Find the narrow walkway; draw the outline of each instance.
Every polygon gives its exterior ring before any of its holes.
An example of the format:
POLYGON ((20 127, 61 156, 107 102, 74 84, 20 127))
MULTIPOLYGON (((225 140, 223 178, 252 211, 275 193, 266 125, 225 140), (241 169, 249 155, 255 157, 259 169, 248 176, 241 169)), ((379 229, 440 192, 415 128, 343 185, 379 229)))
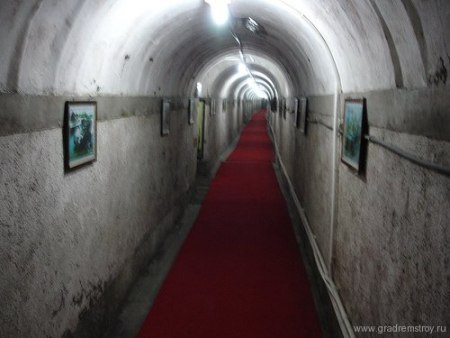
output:
POLYGON ((266 130, 265 111, 259 111, 246 127, 235 150, 221 166, 202 205, 198 218, 193 227, 161 289, 152 308, 141 329, 139 337, 166 338, 222 338, 243 337, 247 338, 322 337, 312 297, 286 206, 272 166, 273 148, 266 130))

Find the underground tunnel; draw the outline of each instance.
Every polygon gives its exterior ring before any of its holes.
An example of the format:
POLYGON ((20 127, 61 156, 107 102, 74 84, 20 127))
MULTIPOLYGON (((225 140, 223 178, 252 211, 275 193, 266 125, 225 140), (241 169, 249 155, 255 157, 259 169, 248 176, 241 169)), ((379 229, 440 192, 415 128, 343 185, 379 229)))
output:
POLYGON ((202 179, 212 179, 225 156, 235 144, 257 110, 266 109, 267 130, 273 142, 276 166, 290 201, 291 214, 298 218, 305 263, 311 267, 310 284, 321 295, 315 306, 326 308, 324 337, 378 336, 380 332, 391 337, 414 331, 410 336, 448 336, 450 319, 450 90, 447 82, 450 63, 450 2, 443 0, 206 0, 107 0, 1 0, 0 5, 0 289, 0 337, 101 337, 114 325, 129 292, 149 263, 164 253, 164 248, 188 209, 202 179), (88 143, 73 130, 84 127, 90 130, 88 143), (85 153, 75 160, 77 141, 85 153), (360 331, 369 325, 377 331, 360 331))

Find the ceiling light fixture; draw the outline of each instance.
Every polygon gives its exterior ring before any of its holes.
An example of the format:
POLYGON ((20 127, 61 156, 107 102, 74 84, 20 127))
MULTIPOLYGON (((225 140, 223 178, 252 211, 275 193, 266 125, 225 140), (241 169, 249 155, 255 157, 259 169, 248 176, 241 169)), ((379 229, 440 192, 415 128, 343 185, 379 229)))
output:
POLYGON ((267 93, 263 90, 257 82, 257 81, 253 79, 250 84, 251 89, 252 91, 257 97, 262 98, 266 98, 268 97, 267 93))
MULTIPOLYGON (((235 32, 234 33, 231 24, 230 27, 230 32, 233 37, 236 41, 238 45, 241 62, 238 66, 238 73, 241 74, 247 73, 253 84, 251 85, 253 93, 261 98, 268 98, 268 93, 261 89, 250 70, 246 62, 241 41, 235 32)), ((225 24, 229 20, 230 14, 228 6, 231 2, 231 0, 204 0, 210 7, 212 17, 215 23, 220 26, 225 24)), ((244 25, 247 29, 253 33, 258 34, 265 31, 263 27, 257 22, 253 19, 249 17, 244 19, 244 25)), ((199 88, 196 89, 199 91, 199 88)))
POLYGON ((205 2, 209 4, 211 10, 211 14, 214 21, 217 25, 221 26, 225 24, 228 20, 230 15, 228 7, 230 0, 205 0, 205 2))
POLYGON ((243 63, 241 63, 243 62, 239 63, 238 68, 238 73, 241 74, 248 74, 248 70, 247 66, 243 63))
POLYGON ((260 30, 260 26, 255 20, 250 17, 249 17, 245 19, 245 23, 244 24, 247 29, 253 33, 258 33, 260 30))

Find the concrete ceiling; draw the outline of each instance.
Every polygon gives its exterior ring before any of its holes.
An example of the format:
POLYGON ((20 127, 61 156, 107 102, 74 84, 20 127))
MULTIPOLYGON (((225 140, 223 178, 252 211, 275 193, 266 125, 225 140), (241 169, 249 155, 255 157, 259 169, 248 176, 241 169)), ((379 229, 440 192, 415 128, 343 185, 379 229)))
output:
MULTIPOLYGON (((164 2, 148 0, 26 0, 20 1, 2 1, 0 5, 0 56, 0 91, 37 95, 116 95, 187 96, 193 93, 197 82, 204 83, 205 92, 212 96, 233 97, 239 84, 248 78, 236 76, 236 68, 239 62, 238 45, 227 26, 218 28, 211 20, 208 6, 203 0, 169 0, 164 2)), ((361 0, 233 0, 229 6, 233 18, 251 17, 264 27, 267 34, 259 35, 250 32, 237 22, 233 23, 233 30, 240 38, 251 69, 259 73, 258 79, 280 96, 330 94, 338 91, 353 92, 394 88, 419 88, 425 86, 440 55, 450 55, 448 42, 444 40, 450 30, 450 6, 445 6, 444 1, 405 0, 391 1, 361 0)))

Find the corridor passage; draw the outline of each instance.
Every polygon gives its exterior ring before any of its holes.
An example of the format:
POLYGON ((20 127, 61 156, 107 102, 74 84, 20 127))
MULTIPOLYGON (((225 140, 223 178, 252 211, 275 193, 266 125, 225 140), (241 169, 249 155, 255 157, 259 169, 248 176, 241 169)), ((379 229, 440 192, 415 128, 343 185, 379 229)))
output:
POLYGON ((274 157, 272 145, 266 131, 265 110, 260 110, 246 127, 235 150, 221 166, 202 205, 198 218, 180 252, 156 300, 141 329, 139 337, 191 337, 195 338, 270 337, 321 337, 321 332, 311 293, 284 199, 279 187, 272 164, 274 157))

